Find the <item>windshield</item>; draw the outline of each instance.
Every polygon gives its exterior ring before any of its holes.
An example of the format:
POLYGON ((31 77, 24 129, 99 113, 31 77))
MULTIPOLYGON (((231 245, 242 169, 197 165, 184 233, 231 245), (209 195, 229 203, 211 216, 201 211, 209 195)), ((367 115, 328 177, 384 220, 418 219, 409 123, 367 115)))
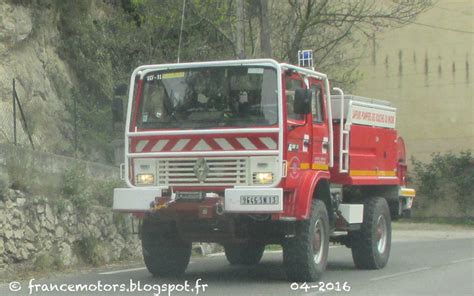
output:
POLYGON ((173 128, 192 128, 197 129, 217 127, 237 127, 268 126, 277 124, 278 117, 277 100, 277 78, 276 71, 270 67, 240 66, 230 66, 226 67, 214 67, 166 71, 157 71, 148 73, 144 78, 137 119, 137 126, 144 129, 173 128))

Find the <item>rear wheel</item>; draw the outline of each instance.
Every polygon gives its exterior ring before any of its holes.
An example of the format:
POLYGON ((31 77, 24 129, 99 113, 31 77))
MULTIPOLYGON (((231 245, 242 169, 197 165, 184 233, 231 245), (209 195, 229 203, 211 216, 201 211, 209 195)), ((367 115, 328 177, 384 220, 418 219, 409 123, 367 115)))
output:
POLYGON ((312 206, 310 216, 308 220, 298 222, 296 236, 286 240, 283 246, 283 256, 286 274, 290 281, 299 282, 310 282, 318 280, 321 276, 326 267, 329 247, 329 223, 327 210, 325 204, 320 200, 316 199, 312 201, 312 206))
POLYGON ((365 202, 364 207, 364 221, 361 226, 361 229, 357 231, 351 231, 349 235, 352 251, 352 256, 356 267, 360 269, 381 269, 387 264, 389 257, 391 246, 391 222, 390 211, 387 202, 384 198, 372 198, 365 202))
POLYGON ((143 256, 145 264, 149 272, 155 276, 178 276, 183 274, 189 263, 191 254, 191 242, 186 242, 180 239, 173 230, 173 228, 165 227, 151 223, 151 221, 145 220, 143 222, 141 236, 143 256))
POLYGON ((258 264, 262 258, 265 247, 265 245, 260 243, 254 242, 248 242, 246 243, 232 244, 228 244, 224 246, 225 252, 226 257, 230 264, 235 265, 239 264, 246 265, 251 265, 258 264))

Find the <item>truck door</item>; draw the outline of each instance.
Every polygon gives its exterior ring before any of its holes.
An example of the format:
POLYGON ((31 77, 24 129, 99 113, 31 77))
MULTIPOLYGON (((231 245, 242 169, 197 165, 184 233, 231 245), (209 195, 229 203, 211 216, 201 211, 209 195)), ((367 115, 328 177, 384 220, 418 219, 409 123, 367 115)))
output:
POLYGON ((311 118, 310 114, 306 115, 296 114, 293 110, 294 98, 296 89, 301 89, 306 88, 306 84, 302 75, 298 73, 295 72, 285 75, 285 86, 284 98, 286 103, 287 135, 287 163, 288 167, 287 176, 287 181, 286 186, 294 188, 298 183, 302 173, 305 170, 311 169, 312 152, 311 143, 311 118))
POLYGON ((329 158, 329 135, 326 108, 326 98, 324 90, 324 85, 322 81, 310 77, 309 81, 312 92, 312 146, 312 157, 311 168, 317 170, 328 170, 329 158))

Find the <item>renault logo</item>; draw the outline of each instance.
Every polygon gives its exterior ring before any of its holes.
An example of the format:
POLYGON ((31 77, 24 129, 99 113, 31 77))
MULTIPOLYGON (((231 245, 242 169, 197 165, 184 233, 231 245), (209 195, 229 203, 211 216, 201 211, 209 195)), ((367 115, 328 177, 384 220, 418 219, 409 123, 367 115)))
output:
POLYGON ((201 182, 205 181, 209 172, 209 168, 204 158, 201 158, 197 160, 194 166, 193 170, 199 182, 201 182))

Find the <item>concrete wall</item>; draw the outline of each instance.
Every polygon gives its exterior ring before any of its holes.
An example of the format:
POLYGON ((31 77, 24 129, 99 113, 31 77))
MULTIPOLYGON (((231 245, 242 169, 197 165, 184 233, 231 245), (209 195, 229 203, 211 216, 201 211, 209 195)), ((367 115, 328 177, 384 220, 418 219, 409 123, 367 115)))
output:
POLYGON ((355 93, 365 96, 389 100, 398 108, 397 126, 407 145, 408 154, 422 160, 428 160, 433 152, 456 152, 474 148, 474 107, 473 100, 474 88, 473 84, 474 22, 474 0, 440 0, 430 10, 418 17, 417 24, 412 24, 405 27, 381 32, 375 35, 375 43, 369 42, 367 55, 359 69, 365 77, 358 85, 355 93))
POLYGON ((33 150, 12 145, 13 144, 0 143, 0 170, 2 165, 3 166, 8 155, 12 155, 12 153, 16 153, 16 157, 27 159, 31 159, 34 163, 36 168, 43 173, 58 174, 62 173, 76 164, 82 164, 85 166, 87 173, 90 177, 105 179, 119 179, 119 168, 117 167, 103 164, 84 161, 60 155, 47 153, 45 152, 33 150))

